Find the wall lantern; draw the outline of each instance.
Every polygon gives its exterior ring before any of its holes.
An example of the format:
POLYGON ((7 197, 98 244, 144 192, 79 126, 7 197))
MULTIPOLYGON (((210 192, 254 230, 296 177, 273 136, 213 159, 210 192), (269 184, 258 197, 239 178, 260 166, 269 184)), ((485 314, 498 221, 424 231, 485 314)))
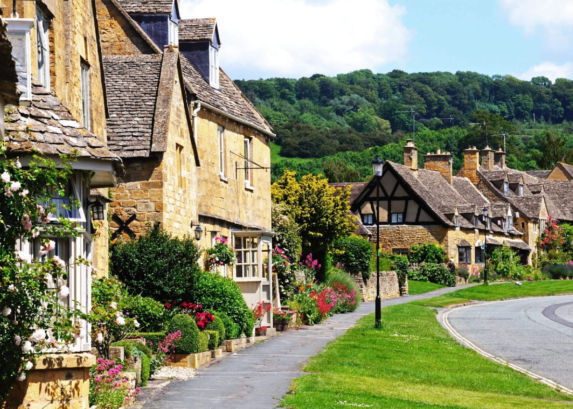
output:
MULTIPOLYGON (((200 225, 201 224, 197 224, 194 230, 195 239, 198 241, 200 241, 202 236, 203 230, 200 225)), ((191 221, 190 226, 190 227, 192 230, 194 225, 193 221, 191 221)))
POLYGON ((100 201, 101 200, 96 199, 92 202, 89 202, 88 205, 90 207, 91 217, 94 221, 104 220, 105 216, 104 214, 105 212, 105 204, 100 201))
POLYGON ((382 176, 382 172, 383 162, 378 155, 375 158, 372 163, 373 175, 376 176, 382 176))

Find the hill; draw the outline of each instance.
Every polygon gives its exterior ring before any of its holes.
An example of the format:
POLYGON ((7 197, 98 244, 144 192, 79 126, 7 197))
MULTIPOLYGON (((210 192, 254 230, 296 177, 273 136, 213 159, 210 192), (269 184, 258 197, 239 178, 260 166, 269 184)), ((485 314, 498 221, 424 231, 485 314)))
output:
MULTIPOLYGON (((341 161, 348 166, 364 168, 364 164, 346 163, 348 152, 359 152, 391 144, 391 156, 395 156, 406 136, 411 136, 414 127, 417 142, 422 153, 438 148, 451 150, 459 163, 462 150, 470 145, 483 146, 488 143, 495 148, 503 146, 504 133, 511 166, 521 169, 532 169, 551 166, 555 160, 571 160, 573 144, 572 127, 568 121, 573 121, 573 80, 559 79, 553 83, 545 77, 537 77, 527 82, 508 76, 488 76, 471 72, 458 72, 454 74, 443 72, 410 74, 396 70, 386 74, 375 74, 367 69, 330 77, 318 74, 298 79, 275 78, 263 80, 235 81, 241 89, 273 126, 277 135, 276 143, 280 146, 280 158, 323 158, 313 163, 307 170, 319 168, 327 161, 341 161), (548 146, 552 146, 553 154, 547 157, 548 146)), ((281 159, 276 155, 273 164, 278 170, 286 165, 300 168, 305 162, 281 159)))

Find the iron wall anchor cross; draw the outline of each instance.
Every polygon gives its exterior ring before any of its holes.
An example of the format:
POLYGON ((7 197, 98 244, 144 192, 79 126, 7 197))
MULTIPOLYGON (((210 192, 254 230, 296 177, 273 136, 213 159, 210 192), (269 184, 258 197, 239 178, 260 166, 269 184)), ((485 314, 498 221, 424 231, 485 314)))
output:
POLYGON ((119 226, 117 230, 112 234, 111 238, 112 240, 124 232, 130 236, 132 238, 136 237, 134 232, 133 232, 129 226, 129 224, 135 220, 136 218, 136 214, 131 215, 126 221, 122 220, 118 215, 114 213, 112 217, 112 218, 119 226))

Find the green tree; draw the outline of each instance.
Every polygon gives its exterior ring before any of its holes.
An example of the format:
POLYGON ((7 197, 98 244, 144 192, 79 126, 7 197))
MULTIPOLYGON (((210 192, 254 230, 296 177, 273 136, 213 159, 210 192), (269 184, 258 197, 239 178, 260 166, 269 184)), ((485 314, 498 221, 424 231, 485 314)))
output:
POLYGON ((546 132, 540 140, 539 143, 539 149, 540 153, 534 156, 538 166, 543 169, 552 169, 558 161, 563 161, 570 163, 573 161, 573 149, 567 149, 565 141, 563 137, 557 136, 550 132, 546 132))
POLYGON ((295 173, 291 171, 285 171, 282 177, 272 185, 271 190, 273 202, 284 205, 289 212, 295 222, 299 225, 302 242, 303 254, 313 253, 314 258, 319 260, 322 267, 319 279, 323 280, 326 263, 326 254, 335 240, 351 233, 355 228, 352 218, 349 214, 349 205, 350 189, 337 189, 328 185, 327 179, 321 176, 305 175, 301 178, 300 182, 296 180, 295 173))

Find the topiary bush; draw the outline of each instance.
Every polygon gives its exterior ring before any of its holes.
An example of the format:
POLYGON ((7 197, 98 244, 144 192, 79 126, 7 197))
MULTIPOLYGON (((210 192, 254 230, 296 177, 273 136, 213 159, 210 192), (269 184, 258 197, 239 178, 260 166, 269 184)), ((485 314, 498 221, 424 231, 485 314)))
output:
POLYGON ((168 332, 171 333, 180 330, 181 332, 181 339, 176 342, 176 351, 179 353, 183 353, 187 354, 200 352, 200 332, 194 319, 186 314, 178 314, 173 317, 168 326, 168 332))
POLYGON ((144 297, 140 295, 129 295, 124 297, 119 307, 123 310, 124 314, 128 313, 131 318, 136 318, 140 325, 139 330, 147 332, 160 331, 164 329, 165 323, 167 320, 167 311, 161 303, 149 297, 144 297))
POLYGON ((415 245, 411 246, 410 251, 408 256, 410 263, 444 263, 446 254, 444 249, 440 246, 436 244, 430 243, 415 245))
POLYGON ((177 239, 162 231, 158 228, 154 228, 146 235, 126 241, 120 241, 110 247, 110 264, 111 272, 127 285, 130 294, 139 294, 162 302, 182 301, 186 299, 191 299, 196 280, 200 272, 198 264, 199 252, 192 238, 177 239))
POLYGON ((235 323, 233 321, 227 314, 220 312, 213 312, 214 315, 219 318, 223 322, 225 330, 225 334, 224 339, 237 339, 240 335, 240 330, 239 326, 235 323))
POLYGON ((141 372, 141 376, 142 386, 146 387, 150 376, 150 359, 146 354, 142 354, 141 357, 142 361, 141 372))
POLYGON ((205 310, 212 310, 222 312, 228 315, 239 327, 240 333, 244 333, 248 336, 251 336, 254 325, 254 319, 251 311, 245 302, 239 287, 237 283, 230 279, 210 272, 202 272, 198 277, 192 296, 188 299, 193 299, 197 304, 201 304, 205 310))
POLYGON ((444 265, 431 263, 422 263, 417 270, 410 272, 410 279, 418 281, 429 281, 434 283, 452 287, 455 286, 455 275, 450 272, 444 265))
POLYGON ((214 320, 208 324, 207 323, 206 330, 210 330, 217 331, 218 335, 218 342, 217 347, 221 344, 224 339, 225 341, 225 325, 222 320, 222 319, 217 316, 218 315, 213 314, 214 316, 214 320))
POLYGON ((204 333, 208 334, 209 338, 208 345, 208 350, 212 350, 217 349, 220 344, 219 339, 219 332, 215 330, 205 330, 204 333))
POLYGON ((335 240, 332 253, 334 265, 339 265, 347 272, 354 275, 358 275, 361 274, 364 279, 368 279, 370 276, 370 263, 371 257, 374 251, 374 246, 367 239, 354 235, 335 240))
POLYGON ((209 338, 210 340, 209 334, 204 331, 200 331, 202 332, 199 332, 198 347, 198 351, 196 352, 204 352, 209 350, 209 338))

